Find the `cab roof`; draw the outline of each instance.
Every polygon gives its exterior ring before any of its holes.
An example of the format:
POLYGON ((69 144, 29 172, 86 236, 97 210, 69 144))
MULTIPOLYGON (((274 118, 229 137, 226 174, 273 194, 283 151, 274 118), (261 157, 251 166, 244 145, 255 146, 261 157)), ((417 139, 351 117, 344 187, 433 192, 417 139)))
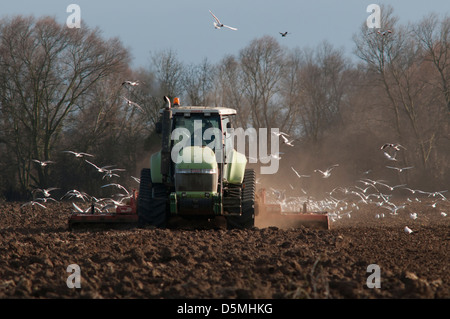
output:
POLYGON ((189 113, 187 114, 196 113, 213 113, 223 115, 234 115, 236 114, 236 110, 231 108, 221 107, 199 106, 173 106, 171 109, 173 115, 181 113, 184 114, 189 113))

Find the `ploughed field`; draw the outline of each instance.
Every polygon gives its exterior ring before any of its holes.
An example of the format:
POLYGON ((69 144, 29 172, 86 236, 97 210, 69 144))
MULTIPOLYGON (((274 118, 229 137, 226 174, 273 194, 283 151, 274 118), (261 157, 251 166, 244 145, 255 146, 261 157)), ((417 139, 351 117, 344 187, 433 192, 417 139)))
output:
POLYGON ((246 230, 227 230, 220 222, 211 227, 162 229, 127 227, 116 229, 98 228, 68 230, 67 221, 71 210, 71 203, 50 203, 45 209, 36 205, 21 207, 21 203, 0 203, 0 299, 47 298, 185 298, 190 299, 231 298, 280 298, 284 299, 299 298, 334 299, 361 298, 450 298, 449 244, 450 240, 450 201, 440 201, 436 207, 430 206, 437 201, 424 197, 422 201, 409 203, 395 215, 375 205, 367 205, 349 214, 334 216, 330 230, 285 227, 280 228, 263 224, 257 217, 255 229, 246 230), (68 282, 74 285, 77 270, 68 266, 78 264, 81 288, 68 288, 68 282), (417 213, 417 219, 411 219, 410 213, 417 213), (405 230, 406 226, 414 232, 408 234, 405 230))

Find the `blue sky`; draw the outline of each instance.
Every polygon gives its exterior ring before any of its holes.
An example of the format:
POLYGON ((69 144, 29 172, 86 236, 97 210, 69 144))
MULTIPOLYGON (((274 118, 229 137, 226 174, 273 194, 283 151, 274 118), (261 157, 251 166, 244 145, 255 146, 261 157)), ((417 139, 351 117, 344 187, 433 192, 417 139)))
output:
POLYGON ((0 17, 15 15, 54 16, 60 23, 65 23, 70 14, 66 12, 67 5, 74 3, 80 5, 82 22, 90 27, 99 27, 105 38, 118 37, 126 47, 130 49, 133 59, 132 67, 148 67, 150 63, 150 53, 171 48, 176 51, 180 60, 186 63, 200 63, 205 57, 212 63, 216 63, 229 54, 236 54, 253 40, 265 35, 271 35, 278 38, 281 45, 291 48, 313 48, 326 39, 337 48, 341 48, 351 57, 353 46, 352 37, 369 16, 366 9, 369 4, 390 4, 402 24, 419 20, 429 13, 450 14, 450 0, 444 0, 368 0, 281 0, 273 1, 251 0, 161 0, 128 0, 124 1, 110 0, 21 0, 9 1, 1 0, 0 17), (238 28, 238 32, 227 29, 215 30, 209 10, 215 13, 223 23, 238 28), (284 38, 278 34, 285 31, 292 33, 284 38))

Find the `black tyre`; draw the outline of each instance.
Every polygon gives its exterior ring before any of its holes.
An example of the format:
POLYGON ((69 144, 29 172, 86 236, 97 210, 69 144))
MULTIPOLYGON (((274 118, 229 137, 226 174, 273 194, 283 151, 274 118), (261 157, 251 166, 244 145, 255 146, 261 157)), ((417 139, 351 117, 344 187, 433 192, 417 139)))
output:
POLYGON ((242 190, 242 212, 241 216, 231 216, 227 217, 227 229, 249 229, 254 227, 255 215, 255 203, 256 181, 256 175, 253 169, 246 169, 243 181, 242 190))
POLYGON ((167 221, 167 202, 168 202, 166 189, 163 184, 156 183, 152 183, 151 178, 151 170, 145 167, 141 172, 140 184, 138 202, 138 222, 140 227, 144 227, 148 225, 154 226, 160 228, 165 228, 167 221))

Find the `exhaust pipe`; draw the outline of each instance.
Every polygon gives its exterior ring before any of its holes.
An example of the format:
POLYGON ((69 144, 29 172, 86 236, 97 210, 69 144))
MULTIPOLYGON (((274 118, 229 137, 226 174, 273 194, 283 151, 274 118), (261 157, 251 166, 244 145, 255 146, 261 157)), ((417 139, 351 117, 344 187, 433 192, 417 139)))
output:
POLYGON ((170 99, 166 96, 164 96, 164 99, 167 104, 163 111, 162 118, 162 138, 161 161, 161 173, 163 176, 163 182, 169 182, 169 175, 171 160, 170 148, 172 127, 172 113, 170 99))

